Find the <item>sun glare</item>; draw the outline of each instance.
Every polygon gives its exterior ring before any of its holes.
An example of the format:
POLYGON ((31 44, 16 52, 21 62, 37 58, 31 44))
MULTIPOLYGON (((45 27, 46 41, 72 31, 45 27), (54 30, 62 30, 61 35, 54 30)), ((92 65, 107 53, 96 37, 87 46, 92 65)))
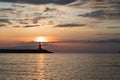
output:
POLYGON ((37 42, 47 42, 47 39, 44 37, 38 37, 34 40, 37 42))

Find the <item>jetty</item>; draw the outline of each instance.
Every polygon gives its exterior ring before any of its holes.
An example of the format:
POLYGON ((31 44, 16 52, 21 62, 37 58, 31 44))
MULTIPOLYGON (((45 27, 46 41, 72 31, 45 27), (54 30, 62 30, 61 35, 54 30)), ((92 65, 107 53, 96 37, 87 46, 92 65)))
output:
POLYGON ((45 49, 42 49, 41 42, 39 42, 39 48, 37 49, 0 49, 0 53, 54 53, 45 49))
POLYGON ((44 49, 38 50, 40 49, 0 49, 0 53, 54 53, 52 52, 44 49))

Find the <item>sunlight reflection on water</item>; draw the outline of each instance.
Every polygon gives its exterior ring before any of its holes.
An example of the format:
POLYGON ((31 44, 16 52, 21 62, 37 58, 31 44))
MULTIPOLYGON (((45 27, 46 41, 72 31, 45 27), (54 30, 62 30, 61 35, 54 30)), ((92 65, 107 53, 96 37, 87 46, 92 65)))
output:
POLYGON ((119 78, 120 72, 120 55, 118 54, 0 54, 0 80, 120 80, 120 76, 119 78))

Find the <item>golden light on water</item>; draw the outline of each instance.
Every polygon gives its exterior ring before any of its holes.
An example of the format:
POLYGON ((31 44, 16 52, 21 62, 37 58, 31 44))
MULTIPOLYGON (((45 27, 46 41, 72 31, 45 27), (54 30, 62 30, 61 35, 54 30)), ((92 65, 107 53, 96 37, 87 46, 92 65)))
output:
POLYGON ((47 42, 47 38, 42 36, 38 36, 40 37, 36 37, 35 40, 37 42, 47 42))

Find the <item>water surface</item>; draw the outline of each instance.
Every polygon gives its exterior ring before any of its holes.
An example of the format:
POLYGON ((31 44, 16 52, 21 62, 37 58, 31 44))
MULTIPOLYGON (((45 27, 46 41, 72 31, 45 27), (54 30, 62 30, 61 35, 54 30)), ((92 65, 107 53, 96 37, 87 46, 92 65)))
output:
POLYGON ((83 54, 85 53, 77 54, 59 54, 55 53, 53 54, 0 54, 0 80, 120 80, 120 54, 83 54))

